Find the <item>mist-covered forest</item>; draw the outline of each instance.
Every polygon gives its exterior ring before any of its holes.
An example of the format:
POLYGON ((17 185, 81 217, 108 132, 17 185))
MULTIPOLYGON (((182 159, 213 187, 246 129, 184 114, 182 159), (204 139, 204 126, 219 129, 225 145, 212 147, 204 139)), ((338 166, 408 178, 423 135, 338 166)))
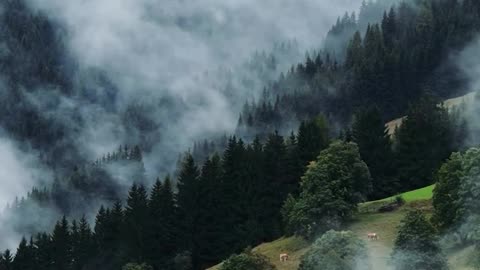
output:
POLYGON ((2 0, 0 10, 0 270, 145 270, 256 269, 303 270, 326 269, 478 269, 480 249, 479 218, 480 125, 478 117, 480 2, 473 0, 331 0, 203 1, 106 0, 102 1, 2 0), (385 214, 400 215, 391 239, 380 239, 388 266, 378 263, 370 238, 355 231, 355 225, 385 214), (278 264, 278 252, 294 252, 283 246, 276 250, 274 261, 254 246, 292 237, 307 244, 300 257, 292 257, 293 264, 278 264), (401 194, 432 186, 430 197, 414 202, 401 194), (385 124, 396 118, 398 122, 393 129, 385 124), (447 100, 459 97, 461 101, 452 105, 447 100), (470 254, 451 258, 460 251, 470 254))

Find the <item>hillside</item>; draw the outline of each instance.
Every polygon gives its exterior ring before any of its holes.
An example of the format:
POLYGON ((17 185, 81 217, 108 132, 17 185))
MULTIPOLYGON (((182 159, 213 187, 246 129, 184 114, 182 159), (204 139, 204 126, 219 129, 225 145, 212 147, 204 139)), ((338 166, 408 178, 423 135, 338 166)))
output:
MULTIPOLYGON (((378 241, 367 241, 370 256, 373 266, 373 270, 382 270, 389 269, 388 264, 389 257, 397 234, 397 228, 406 212, 413 208, 420 209, 428 214, 432 212, 431 198, 434 185, 400 194, 407 201, 405 205, 393 212, 381 213, 377 211, 379 207, 392 200, 394 197, 386 198, 381 200, 363 203, 359 207, 359 212, 351 223, 346 226, 345 230, 351 230, 361 238, 366 240, 367 233, 372 232, 376 232, 379 236, 378 241)), ((294 270, 298 268, 301 256, 308 251, 309 243, 298 237, 289 237, 279 239, 269 243, 264 243, 254 248, 253 250, 268 257, 278 270, 294 270), (288 253, 290 258, 289 262, 280 262, 278 258, 279 254, 284 252, 288 253)), ((473 269, 465 265, 471 255, 471 248, 456 251, 449 254, 449 262, 453 269, 460 269, 464 270, 473 269)), ((207 269, 214 270, 220 269, 220 265, 207 269)))

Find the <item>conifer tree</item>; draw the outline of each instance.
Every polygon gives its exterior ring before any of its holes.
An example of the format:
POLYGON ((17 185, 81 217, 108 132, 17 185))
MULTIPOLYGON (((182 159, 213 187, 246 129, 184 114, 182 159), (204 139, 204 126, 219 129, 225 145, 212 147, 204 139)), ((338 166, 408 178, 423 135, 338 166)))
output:
POLYGON ((361 157, 368 166, 372 177, 372 183, 373 189, 370 198, 375 199, 384 198, 394 194, 397 189, 394 177, 395 173, 394 168, 394 159, 391 143, 379 111, 377 107, 372 107, 359 112, 355 116, 352 126, 352 140, 358 145, 361 157))
MULTIPOLYGON (((124 214, 125 222, 124 232, 127 257, 130 261, 137 262, 143 262, 145 259, 147 249, 146 242, 148 237, 147 233, 148 223, 147 225, 148 215, 148 200, 146 190, 144 186, 134 184, 131 189, 130 189, 124 214)), ((115 218, 115 207, 112 211, 112 217, 115 218)))
POLYGON ((178 194, 177 192, 176 200, 178 208, 180 224, 179 247, 183 251, 189 251, 192 256, 192 261, 194 269, 198 269, 198 246, 195 240, 197 229, 199 211, 198 206, 198 182, 200 173, 191 154, 187 153, 183 160, 180 170, 177 182, 178 194))
POLYGON ((52 270, 63 270, 68 269, 71 265, 71 235, 69 229, 69 225, 67 220, 65 216, 61 220, 57 222, 53 231, 52 236, 52 270))

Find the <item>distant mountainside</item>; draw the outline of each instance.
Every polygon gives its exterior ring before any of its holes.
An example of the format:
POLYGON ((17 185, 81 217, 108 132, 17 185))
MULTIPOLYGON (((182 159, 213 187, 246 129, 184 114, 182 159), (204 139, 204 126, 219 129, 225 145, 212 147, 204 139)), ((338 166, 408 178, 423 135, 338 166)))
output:
MULTIPOLYGON (((442 104, 444 106, 450 110, 459 106, 463 104, 467 105, 472 104, 476 96, 476 92, 471 92, 469 93, 455 98, 451 98, 443 101, 442 104)), ((399 128, 406 116, 402 116, 404 117, 397 118, 386 123, 385 125, 388 135, 392 135, 394 134, 396 129, 399 128)))

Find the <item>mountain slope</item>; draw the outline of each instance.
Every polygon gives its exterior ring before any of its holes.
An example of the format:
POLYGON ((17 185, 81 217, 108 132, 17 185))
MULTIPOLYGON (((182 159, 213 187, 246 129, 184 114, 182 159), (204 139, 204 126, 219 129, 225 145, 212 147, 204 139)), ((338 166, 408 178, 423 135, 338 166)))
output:
MULTIPOLYGON (((413 208, 420 209, 428 214, 432 212, 431 198, 434 185, 401 194, 402 197, 406 199, 407 203, 400 208, 392 212, 380 213, 377 211, 379 207, 391 201, 394 198, 387 198, 382 200, 364 203, 359 206, 359 212, 351 223, 347 225, 344 229, 353 231, 359 237, 366 240, 371 260, 373 266, 373 270, 381 270, 390 269, 388 263, 397 233, 397 229, 402 219, 407 212, 413 208), (373 231, 379 235, 378 241, 367 241, 366 234, 373 231)), ((253 250, 268 257, 278 270, 294 270, 298 269, 301 257, 309 248, 309 243, 302 239, 297 237, 290 237, 279 239, 269 243, 264 243, 254 248, 253 250), (280 262, 278 257, 280 253, 288 253, 290 258, 289 262, 280 262)), ((449 253, 449 262, 453 269, 473 269, 466 265, 472 255, 472 248, 467 248, 449 253)), ((208 269, 213 270, 220 269, 220 264, 208 269)))

